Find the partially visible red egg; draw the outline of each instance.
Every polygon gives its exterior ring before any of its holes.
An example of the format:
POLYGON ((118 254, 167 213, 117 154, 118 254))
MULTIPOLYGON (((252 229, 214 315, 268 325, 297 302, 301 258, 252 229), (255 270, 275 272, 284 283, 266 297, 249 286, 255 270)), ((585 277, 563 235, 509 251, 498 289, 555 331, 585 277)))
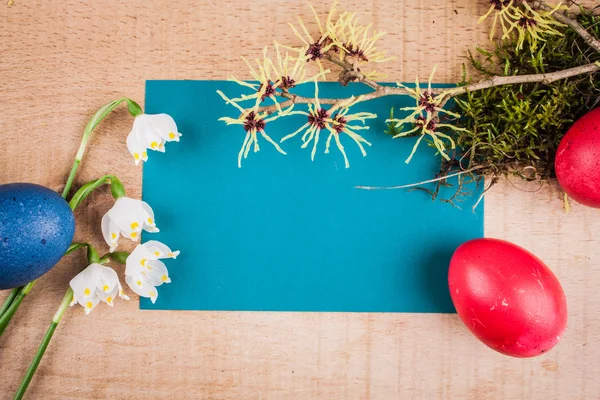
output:
POLYGON ((566 300, 562 287, 553 273, 543 262, 530 252, 512 243, 496 239, 483 238, 469 241, 461 245, 455 252, 450 262, 449 275, 449 286, 451 297, 460 318, 470 331, 485 344, 498 352, 515 357, 533 357, 546 352, 556 345, 562 336, 567 324, 567 311, 566 300))
POLYGON ((591 207, 600 208, 600 108, 596 108, 586 114, 573 124, 561 141, 557 150, 555 161, 555 170, 558 181, 565 192, 572 198, 580 203, 591 207))

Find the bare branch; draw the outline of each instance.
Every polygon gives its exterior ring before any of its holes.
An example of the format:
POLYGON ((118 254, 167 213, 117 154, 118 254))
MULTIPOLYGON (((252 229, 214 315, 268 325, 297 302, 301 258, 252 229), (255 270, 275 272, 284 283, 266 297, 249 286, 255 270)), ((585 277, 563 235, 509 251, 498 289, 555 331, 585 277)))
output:
POLYGON ((456 88, 450 90, 452 96, 468 92, 471 92, 498 86, 527 83, 536 83, 549 84, 556 81, 580 75, 592 73, 600 70, 600 66, 595 63, 591 63, 580 66, 545 74, 537 74, 506 76, 497 76, 472 84, 456 88))
POLYGON ((340 82, 344 87, 350 82, 358 82, 363 83, 376 90, 381 86, 376 82, 367 78, 360 70, 357 65, 351 63, 346 60, 340 61, 338 54, 331 54, 331 50, 330 52, 325 54, 323 58, 343 68, 340 74, 340 82))
MULTIPOLYGON (((390 95, 401 95, 409 93, 403 88, 399 88, 384 86, 380 86, 377 90, 365 95, 362 95, 359 102, 363 102, 390 95)), ((316 102, 315 98, 304 97, 284 92, 277 92, 277 95, 288 99, 288 100, 279 104, 282 109, 289 107, 296 104, 311 104, 316 102)), ((318 100, 320 104, 327 104, 332 105, 341 104, 348 101, 349 98, 336 99, 332 98, 319 98, 318 100)), ((266 112, 267 114, 271 114, 279 109, 274 105, 261 107, 257 111, 260 113, 266 112)))
POLYGON ((356 186, 355 188, 359 189, 368 190, 391 190, 409 188, 414 187, 445 180, 454 177, 469 173, 481 169, 485 168, 488 166, 480 165, 474 167, 467 170, 461 171, 447 175, 442 176, 432 179, 420 182, 398 186, 356 186))
MULTIPOLYGON (((538 74, 507 76, 496 76, 471 84, 451 89, 432 89, 433 94, 444 93, 445 97, 440 104, 441 109, 452 97, 462 94, 499 86, 527 83, 536 83, 549 84, 556 81, 580 75, 593 73, 600 70, 600 65, 593 63, 545 74, 538 74)), ((345 86, 350 82, 364 83, 375 91, 361 97, 360 102, 368 101, 381 97, 393 95, 404 95, 408 93, 405 88, 383 86, 374 81, 367 78, 360 70, 357 65, 350 62, 345 58, 340 60, 339 54, 331 51, 323 55, 324 59, 342 68, 339 79, 340 84, 345 86)), ((580 35, 589 46, 600 53, 600 42, 593 37, 574 19, 565 14, 556 12, 551 15, 558 21, 567 25, 580 35)), ((296 104, 306 104, 315 102, 315 98, 302 97, 285 91, 276 94, 288 100, 280 103, 280 108, 286 108, 296 104)), ((544 1, 538 0, 531 3, 534 8, 549 11, 553 9, 544 1)), ((321 104, 333 105, 347 101, 348 99, 326 99, 318 99, 321 104)), ((271 114, 279 109, 274 105, 259 108, 259 112, 264 112, 271 114)))
POLYGON ((323 55, 323 56, 326 60, 339 66, 346 70, 352 68, 348 68, 349 64, 347 62, 339 60, 337 56, 333 55, 329 52, 323 55))
MULTIPOLYGON (((283 109, 289 108, 291 106, 297 104, 311 104, 316 102, 316 98, 311 98, 300 96, 286 92, 276 92, 277 96, 282 97, 289 100, 279 103, 279 108, 276 105, 264 106, 257 109, 258 113, 264 113, 271 114, 275 112, 280 108, 283 109)), ((319 98, 319 104, 325 104, 332 105, 343 101, 347 99, 335 99, 319 98)))
MULTIPOLYGON (((584 28, 579 24, 577 20, 572 18, 568 16, 568 10, 566 10, 564 14, 559 12, 552 13, 552 17, 556 20, 568 26, 575 31, 578 35, 582 37, 588 46, 589 46, 598 52, 600 52, 600 42, 596 39, 584 28)), ((550 6, 544 1, 536 1, 531 5, 535 8, 540 9, 546 11, 550 11, 554 8, 550 6)))
MULTIPOLYGON (((556 81, 580 75, 592 73, 596 72, 600 70, 600 66, 595 63, 591 63, 580 66, 545 74, 537 74, 506 76, 496 76, 471 84, 451 89, 443 89, 435 88, 431 91, 436 94, 447 93, 442 103, 444 104, 451 98, 458 95, 499 86, 527 83, 536 83, 549 84, 556 81)), ((392 87, 377 85, 379 87, 372 92, 361 97, 360 102, 367 101, 386 96, 395 95, 405 95, 408 93, 405 88, 399 87, 392 87)), ((303 104, 314 103, 316 99, 299 96, 285 92, 276 93, 281 97, 287 98, 287 101, 280 103, 280 108, 286 108, 295 104, 303 104)), ((333 105, 347 101, 349 99, 329 99, 325 98, 318 101, 322 104, 329 104, 333 105)), ((276 106, 272 105, 259 108, 258 112, 264 112, 271 114, 277 110, 276 106)))

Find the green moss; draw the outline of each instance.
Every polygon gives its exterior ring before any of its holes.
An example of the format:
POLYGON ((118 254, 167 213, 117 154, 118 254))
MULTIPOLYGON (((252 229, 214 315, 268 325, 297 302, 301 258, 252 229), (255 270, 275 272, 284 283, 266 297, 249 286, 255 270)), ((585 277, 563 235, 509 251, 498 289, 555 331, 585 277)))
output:
MULTIPOLYGON (((464 156, 460 161, 460 167, 466 169, 484 165, 484 169, 477 170, 478 174, 516 174, 526 179, 546 179, 553 176, 553 161, 558 144, 572 123, 588 111, 597 106, 600 96, 600 74, 578 76, 549 84, 536 83, 497 87, 465 94, 455 98, 457 110, 464 117, 457 123, 469 131, 454 133, 453 137, 459 147, 465 150, 464 156)), ((562 28, 563 36, 549 35, 535 51, 526 44, 522 51, 516 52, 514 43, 504 42, 496 44, 494 49, 490 51, 479 48, 476 55, 470 54, 472 67, 485 75, 516 75, 548 73, 578 66, 600 60, 600 55, 588 47, 583 40, 569 28, 562 28)), ((600 39, 600 17, 582 9, 578 21, 595 37, 600 39)), ((446 173, 457 166, 444 163, 441 170, 446 173)), ((461 85, 470 83, 464 80, 461 85)))

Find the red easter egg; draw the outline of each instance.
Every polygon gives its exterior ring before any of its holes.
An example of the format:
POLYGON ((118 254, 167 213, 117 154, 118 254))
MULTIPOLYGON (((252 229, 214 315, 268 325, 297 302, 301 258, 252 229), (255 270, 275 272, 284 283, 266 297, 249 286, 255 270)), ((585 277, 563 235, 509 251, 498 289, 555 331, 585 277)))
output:
POLYGON ((566 327, 567 321, 567 311, 565 295, 559 282, 550 269, 537 257, 523 248, 503 240, 483 238, 469 241, 460 246, 455 252, 450 262, 449 277, 449 286, 451 297, 460 318, 470 331, 487 346, 501 353, 515 357, 533 357, 546 352, 558 343, 566 327))
POLYGON ((573 124, 561 141, 557 150, 555 161, 555 172, 560 185, 569 196, 580 203, 591 207, 600 208, 600 108, 596 108, 586 114, 573 124))

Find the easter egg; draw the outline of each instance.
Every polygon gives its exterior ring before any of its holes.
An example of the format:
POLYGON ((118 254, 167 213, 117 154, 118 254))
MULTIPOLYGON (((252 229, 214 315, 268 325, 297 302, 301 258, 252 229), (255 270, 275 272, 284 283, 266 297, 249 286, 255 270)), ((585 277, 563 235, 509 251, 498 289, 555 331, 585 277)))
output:
POLYGON ((600 108, 596 108, 577 120, 564 136, 558 147, 555 159, 555 170, 558 181, 565 192, 576 201, 590 207, 600 208, 600 108))
POLYGON ((489 347, 501 353, 515 357, 532 357, 545 353, 558 343, 565 330, 567 322, 567 309, 565 295, 559 282, 550 269, 538 258, 528 251, 507 241, 484 238, 469 241, 461 245, 454 253, 450 263, 448 280, 451 297, 460 319, 475 336, 489 347))
POLYGON ((18 287, 38 278, 52 268, 62 257, 72 241, 75 228, 74 216, 67 202, 55 192, 43 186, 27 183, 12 183, 0 186, 0 290, 18 287))

